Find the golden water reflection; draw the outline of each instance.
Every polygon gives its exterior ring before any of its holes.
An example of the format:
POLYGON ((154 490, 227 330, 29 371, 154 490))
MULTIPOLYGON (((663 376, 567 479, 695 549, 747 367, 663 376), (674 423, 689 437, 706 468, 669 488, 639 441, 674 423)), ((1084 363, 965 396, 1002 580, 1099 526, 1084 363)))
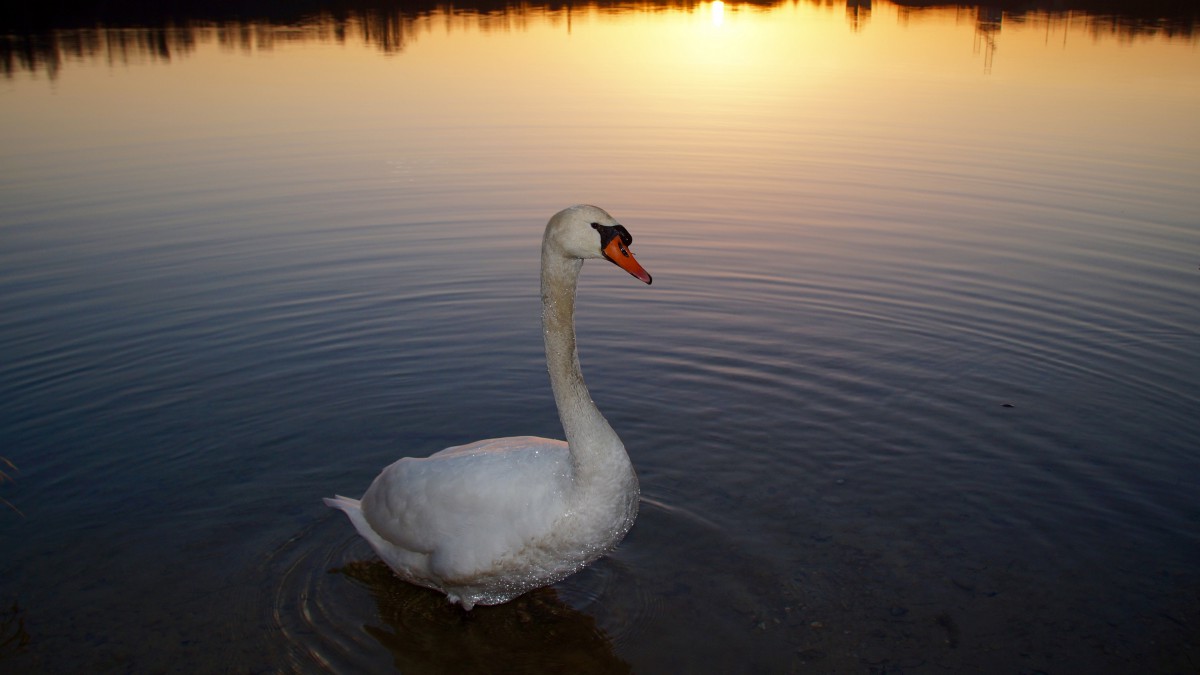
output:
POLYGON ((422 37, 433 33, 528 31, 534 25, 547 25, 570 34, 575 24, 631 15, 670 13, 702 18, 714 29, 732 29, 742 16, 778 18, 796 14, 798 9, 844 14, 847 27, 855 33, 945 25, 974 28, 973 52, 982 59, 984 70, 991 69, 1002 34, 1007 30, 1036 31, 1046 44, 1068 44, 1071 39, 1115 39, 1125 44, 1164 39, 1195 43, 1196 12, 1130 2, 1116 11, 1106 2, 1103 11, 1063 10, 1060 3, 1028 4, 1007 11, 994 6, 951 5, 927 2, 852 0, 842 3, 814 0, 768 3, 716 2, 663 2, 554 4, 411 4, 356 4, 305 15, 271 15, 248 19, 197 12, 191 15, 163 15, 149 9, 150 14, 118 17, 87 16, 50 25, 0 26, 0 66, 9 79, 23 71, 54 78, 65 68, 80 62, 98 62, 110 65, 167 62, 189 56, 200 46, 216 45, 225 50, 255 53, 301 43, 364 44, 386 54, 402 53, 422 37))

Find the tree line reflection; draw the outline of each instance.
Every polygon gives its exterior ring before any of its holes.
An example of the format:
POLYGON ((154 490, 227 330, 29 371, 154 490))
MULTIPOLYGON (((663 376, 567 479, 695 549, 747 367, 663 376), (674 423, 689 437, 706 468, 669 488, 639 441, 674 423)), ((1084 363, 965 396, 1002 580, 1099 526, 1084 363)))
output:
MULTIPOLYGON (((18 3, 23 6, 0 10, 0 67, 9 79, 19 72, 43 73, 54 79, 68 61, 102 59, 115 64, 170 60, 188 55, 200 44, 215 42, 225 48, 249 51, 268 50, 282 44, 311 41, 343 42, 356 39, 389 53, 399 52, 422 32, 434 28, 492 30, 518 30, 533 20, 569 24, 572 12, 691 11, 708 1, 686 0, 635 1, 621 0, 591 0, 584 2, 516 2, 508 0, 470 0, 450 5, 441 0, 249 0, 232 4, 189 0, 169 4, 137 0, 93 4, 79 0, 73 3, 18 3)), ((1042 2, 1003 0, 972 4, 942 0, 886 0, 886 4, 898 6, 903 19, 926 11, 951 9, 973 13, 981 40, 992 41, 1005 22, 1083 22, 1093 34, 1114 34, 1123 38, 1158 37, 1193 40, 1200 11, 1200 0, 1151 0, 1144 2, 1117 0, 1053 0, 1042 2)), ((873 0, 737 0, 731 4, 767 9, 791 2, 844 10, 851 27, 858 30, 870 21, 873 0)))

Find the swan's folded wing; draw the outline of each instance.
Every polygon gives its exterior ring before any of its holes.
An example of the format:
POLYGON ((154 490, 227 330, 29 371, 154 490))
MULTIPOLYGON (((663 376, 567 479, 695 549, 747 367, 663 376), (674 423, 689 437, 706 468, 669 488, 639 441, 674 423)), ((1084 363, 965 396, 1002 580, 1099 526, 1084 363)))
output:
POLYGON ((369 524, 382 538, 406 550, 444 557, 449 553, 455 568, 467 568, 487 563, 546 533, 565 508, 566 489, 570 482, 569 456, 565 442, 533 437, 509 437, 449 448, 425 459, 404 458, 389 466, 377 477, 362 499, 362 510, 369 524))

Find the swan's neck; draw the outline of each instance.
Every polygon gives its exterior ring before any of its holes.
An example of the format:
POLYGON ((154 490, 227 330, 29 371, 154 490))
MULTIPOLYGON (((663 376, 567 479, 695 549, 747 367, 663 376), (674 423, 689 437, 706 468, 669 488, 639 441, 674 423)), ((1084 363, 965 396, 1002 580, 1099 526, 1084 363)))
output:
POLYGON ((613 477, 623 481, 625 475, 633 476, 630 461, 619 438, 593 402, 582 375, 576 344, 574 313, 577 283, 583 260, 563 256, 543 248, 541 285, 543 305, 543 328, 548 371, 556 404, 570 450, 577 485, 598 479, 608 483, 613 477))

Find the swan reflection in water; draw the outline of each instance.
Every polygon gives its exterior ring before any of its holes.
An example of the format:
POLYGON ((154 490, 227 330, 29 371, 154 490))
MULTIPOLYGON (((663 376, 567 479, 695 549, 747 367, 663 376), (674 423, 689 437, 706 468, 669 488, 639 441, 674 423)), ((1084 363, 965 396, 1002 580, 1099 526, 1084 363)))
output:
POLYGON ((576 610, 561 601, 552 587, 538 588, 502 605, 478 606, 470 612, 447 602, 443 594, 401 581, 383 562, 375 560, 349 563, 329 572, 340 574, 367 588, 375 601, 381 625, 363 625, 364 631, 389 651, 398 670, 405 673, 490 672, 559 672, 609 674, 632 672, 630 666, 614 654, 611 640, 597 625, 594 618, 576 610))

